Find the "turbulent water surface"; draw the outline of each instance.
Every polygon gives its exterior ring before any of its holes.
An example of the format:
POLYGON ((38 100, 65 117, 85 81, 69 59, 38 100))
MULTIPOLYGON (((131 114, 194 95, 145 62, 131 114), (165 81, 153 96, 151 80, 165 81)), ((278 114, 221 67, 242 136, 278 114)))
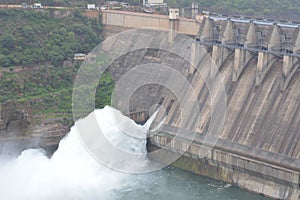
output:
MULTIPOLYGON (((89 155, 81 143, 75 128, 73 127, 70 132, 61 142, 58 149, 51 159, 47 158, 42 150, 26 150, 17 158, 7 158, 1 155, 0 168, 0 199, 7 200, 73 200, 83 199, 86 200, 119 200, 123 199, 140 200, 147 200, 160 199, 167 200, 182 199, 213 200, 220 199, 224 200, 241 199, 245 200, 264 199, 263 197, 243 191, 228 184, 195 175, 170 167, 160 171, 143 174, 128 174, 115 171, 100 164, 89 155)), ((104 109, 95 111, 98 120, 102 122, 101 128, 110 141, 118 146, 126 146, 132 151, 145 152, 145 139, 132 139, 120 136, 122 133, 114 123, 111 116, 113 111, 112 107, 105 107, 104 109)), ((130 127, 146 135, 146 127, 135 125, 131 120, 121 117, 130 127)), ((150 161, 141 158, 141 163, 146 164, 150 161)))

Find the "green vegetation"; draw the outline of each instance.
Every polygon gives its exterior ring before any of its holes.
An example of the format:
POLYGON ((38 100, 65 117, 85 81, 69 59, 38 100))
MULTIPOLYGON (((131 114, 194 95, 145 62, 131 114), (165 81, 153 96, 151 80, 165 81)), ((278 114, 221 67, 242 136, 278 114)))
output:
MULTIPOLYGON (((61 67, 57 68, 53 67, 41 67, 16 73, 10 71, 2 73, 0 80, 0 102, 4 102, 8 100, 12 100, 19 103, 28 105, 28 106, 33 114, 38 115, 44 114, 54 116, 64 116, 68 121, 72 122, 72 101, 73 83, 76 76, 79 65, 78 62, 77 67, 61 67)), ((101 78, 98 84, 95 96, 96 100, 95 105, 96 108, 101 108, 106 105, 110 105, 110 98, 114 85, 112 78, 109 72, 105 72, 101 78)))
MULTIPOLYGON (((181 8, 190 6, 192 2, 196 2, 200 3, 200 10, 207 10, 224 13, 240 14, 252 16, 266 16, 275 17, 279 19, 286 18, 297 20, 299 20, 300 8, 299 0, 165 0, 169 6, 174 7, 179 7, 181 8)), ((53 6, 81 7, 85 8, 88 3, 94 3, 96 4, 105 2, 105 0, 47 0, 41 0, 37 1, 31 0, 11 0, 8 4, 20 4, 23 2, 30 4, 34 2, 40 2, 44 5, 53 6)), ((126 0, 131 5, 142 5, 142 0, 126 0)), ((0 0, 0 4, 6 4, 9 2, 6 0, 0 0)))
MULTIPOLYGON (((72 97, 74 81, 81 63, 72 61, 74 53, 88 53, 100 43, 101 33, 101 24, 95 20, 91 20, 82 15, 81 10, 74 10, 66 17, 54 18, 54 10, 4 10, 0 9, 0 103, 11 101, 22 104, 31 111, 35 118, 63 118, 62 123, 71 125, 73 121, 72 108, 72 97), (68 61, 65 67, 63 61, 68 61)), ((100 80, 97 84, 95 107, 100 108, 110 104, 110 98, 114 85, 112 78, 109 72, 105 72, 100 80)))
MULTIPOLYGON (((34 3, 42 3, 42 5, 49 6, 71 6, 82 7, 86 7, 86 4, 89 3, 93 3, 97 4, 98 3, 102 1, 97 0, 0 0, 0 4, 15 4, 28 3, 26 4, 31 5, 34 3)), ((105 1, 103 0, 102 0, 103 3, 105 1)), ((135 0, 137 1, 139 0, 135 0)))
MULTIPOLYGON (((255 16, 259 15, 262 16, 268 16, 280 17, 289 17, 292 19, 297 18, 299 21, 300 7, 299 0, 165 0, 170 6, 177 7, 181 7, 181 8, 190 6, 192 2, 196 2, 200 3, 200 10, 209 10, 219 12, 231 13, 236 14, 241 14, 255 16)), ((86 7, 86 3, 95 3, 104 2, 104 0, 100 1, 94 0, 42 0, 41 2, 45 4, 71 6, 77 6, 86 7)), ((132 5, 141 5, 142 1, 140 0, 128 0, 126 1, 132 5)))
POLYGON ((89 20, 80 13, 80 11, 75 11, 67 17, 61 19, 53 17, 53 11, 49 10, 40 12, 32 10, 0 10, 0 28, 1 32, 0 37, 0 67, 7 67, 20 65, 25 66, 43 63, 50 63, 55 66, 61 66, 64 60, 71 60, 73 56, 76 52, 87 53, 93 49, 100 41, 100 36, 101 28, 99 23, 95 20, 89 20))
POLYGON ((289 17, 293 16, 299 20, 300 8, 299 0, 208 0, 168 0, 169 6, 181 7, 185 7, 190 6, 192 2, 199 2, 201 10, 209 10, 219 12, 224 12, 228 13, 229 12, 239 14, 249 15, 255 17, 258 15, 265 16, 285 17, 283 16, 289 17))
POLYGON ((95 104, 96 108, 102 108, 106 105, 110 105, 111 97, 114 88, 114 84, 110 73, 106 72, 105 72, 99 81, 96 94, 95 97, 95 104))

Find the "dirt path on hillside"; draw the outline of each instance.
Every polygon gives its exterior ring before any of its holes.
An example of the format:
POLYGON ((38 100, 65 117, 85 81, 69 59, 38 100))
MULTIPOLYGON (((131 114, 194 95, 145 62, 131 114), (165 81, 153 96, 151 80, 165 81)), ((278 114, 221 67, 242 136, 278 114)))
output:
POLYGON ((21 67, 7 68, 0 68, 0 78, 1 78, 4 72, 15 73, 26 71, 37 69, 41 68, 42 66, 26 67, 19 66, 21 67))

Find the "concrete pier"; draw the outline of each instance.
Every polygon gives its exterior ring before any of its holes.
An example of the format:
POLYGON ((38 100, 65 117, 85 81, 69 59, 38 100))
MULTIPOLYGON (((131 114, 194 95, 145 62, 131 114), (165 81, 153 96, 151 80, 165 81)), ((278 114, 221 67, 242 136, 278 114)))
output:
POLYGON ((232 81, 235 82, 238 80, 241 74, 244 69, 252 59, 256 57, 256 54, 247 50, 239 48, 236 48, 234 54, 234 71, 232 77, 232 81))
POLYGON ((223 64, 229 57, 229 56, 233 55, 233 53, 234 51, 230 49, 223 46, 215 45, 213 46, 212 55, 211 73, 210 75, 212 79, 213 78, 217 75, 216 74, 220 69, 223 64))
POLYGON ((278 60, 278 59, 275 55, 268 53, 263 52, 259 52, 258 55, 257 69, 256 74, 256 79, 255 83, 257 87, 258 86, 261 85, 266 75, 266 74, 270 69, 278 60))

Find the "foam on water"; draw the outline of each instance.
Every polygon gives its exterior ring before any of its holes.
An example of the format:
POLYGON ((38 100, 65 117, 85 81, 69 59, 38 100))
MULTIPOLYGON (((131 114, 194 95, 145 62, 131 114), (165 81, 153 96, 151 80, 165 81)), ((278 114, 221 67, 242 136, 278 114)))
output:
MULTIPOLYGON (((102 165, 90 156, 82 145, 75 128, 72 127, 70 133, 60 142, 59 147, 51 159, 47 158, 42 150, 34 150, 32 149, 24 151, 17 159, 3 160, 2 158, 0 169, 0 194, 1 198, 6 200, 11 199, 110 199, 112 195, 111 191, 121 189, 128 180, 129 175, 117 172, 102 165)), ((121 148, 126 148, 127 151, 142 152, 146 151, 145 147, 146 140, 133 138, 122 133, 118 127, 114 125, 112 113, 117 111, 110 107, 106 107, 103 109, 94 111, 98 119, 101 124, 101 128, 105 136, 115 145, 121 148)), ((133 121, 123 116, 119 113, 123 123, 127 123, 134 132, 146 135, 147 131, 147 126, 136 125, 133 121)), ((146 159, 140 161, 144 163, 146 159)))
MULTIPOLYGON (((140 199, 147 200, 159 199, 170 200, 184 199, 195 200, 212 200, 221 199, 225 200, 240 199, 246 200, 259 199, 264 199, 262 197, 242 191, 230 185, 184 172, 173 168, 168 168, 160 171, 144 174, 128 174, 115 171, 102 165, 93 158, 86 150, 80 139, 76 128, 72 127, 70 133, 60 142, 59 147, 51 159, 46 158, 44 150, 26 150, 17 158, 8 159, 0 156, 0 199, 5 200, 106 200, 121 200, 125 199, 140 200, 140 199)), ((131 120, 121 115, 121 113, 110 107, 106 107, 103 109, 94 111, 94 113, 106 138, 115 146, 124 150, 143 154, 146 150, 146 142, 145 137, 150 126, 152 118, 143 126, 137 125, 131 120), (136 137, 124 133, 121 123, 132 131, 136 137), (116 115, 118 123, 116 125, 116 115)), ((137 164, 146 165, 150 162, 145 156, 141 156, 137 164)), ((87 116, 83 121, 89 121, 87 116)))

